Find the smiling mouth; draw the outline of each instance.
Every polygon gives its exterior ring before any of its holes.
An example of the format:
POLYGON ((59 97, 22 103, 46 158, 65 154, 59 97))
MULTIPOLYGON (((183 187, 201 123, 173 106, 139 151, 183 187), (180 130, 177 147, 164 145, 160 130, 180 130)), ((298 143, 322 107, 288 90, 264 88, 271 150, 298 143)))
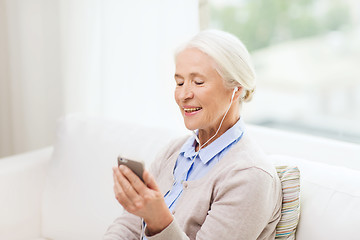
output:
POLYGON ((187 113, 192 113, 198 111, 202 109, 201 107, 196 107, 198 108, 184 108, 184 111, 187 113))

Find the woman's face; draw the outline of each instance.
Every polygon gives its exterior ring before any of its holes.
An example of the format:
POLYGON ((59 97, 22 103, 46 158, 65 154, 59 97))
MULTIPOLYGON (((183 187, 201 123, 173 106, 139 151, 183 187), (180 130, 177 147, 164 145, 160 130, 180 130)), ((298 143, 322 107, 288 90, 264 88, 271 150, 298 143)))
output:
POLYGON ((224 86, 224 81, 215 69, 215 63, 212 58, 195 48, 189 48, 179 53, 176 59, 176 63, 175 82, 176 80, 175 98, 184 119, 185 126, 190 130, 194 130, 197 129, 211 132, 216 130, 219 126, 221 120, 230 104, 233 89, 229 89, 224 86))

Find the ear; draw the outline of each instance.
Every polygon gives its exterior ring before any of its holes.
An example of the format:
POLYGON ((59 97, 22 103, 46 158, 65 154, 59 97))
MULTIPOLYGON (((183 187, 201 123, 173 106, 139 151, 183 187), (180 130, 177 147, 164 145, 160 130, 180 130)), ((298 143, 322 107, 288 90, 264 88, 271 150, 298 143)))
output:
POLYGON ((239 101, 239 97, 240 98, 244 95, 243 92, 243 87, 239 85, 238 87, 237 85, 238 90, 234 93, 234 96, 233 101, 236 102, 234 101, 239 101))

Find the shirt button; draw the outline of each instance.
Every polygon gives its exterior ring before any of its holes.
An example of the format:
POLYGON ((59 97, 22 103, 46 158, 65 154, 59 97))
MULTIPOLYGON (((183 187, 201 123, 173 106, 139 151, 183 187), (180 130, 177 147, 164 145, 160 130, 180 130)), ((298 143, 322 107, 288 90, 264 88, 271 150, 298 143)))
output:
POLYGON ((175 210, 173 210, 172 212, 173 216, 175 214, 175 210))
POLYGON ((184 188, 187 188, 188 187, 188 183, 184 182, 183 184, 184 188))

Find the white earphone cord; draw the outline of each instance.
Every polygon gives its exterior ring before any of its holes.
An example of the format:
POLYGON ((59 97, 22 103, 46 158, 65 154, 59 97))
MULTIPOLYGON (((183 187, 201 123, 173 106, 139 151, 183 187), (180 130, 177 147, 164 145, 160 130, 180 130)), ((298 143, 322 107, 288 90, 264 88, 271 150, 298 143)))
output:
MULTIPOLYGON (((200 141, 199 144, 199 148, 198 153, 202 148, 204 146, 215 137, 218 133, 227 114, 229 110, 230 109, 233 102, 234 95, 237 90, 237 88, 235 88, 232 96, 231 101, 228 108, 227 109, 224 115, 216 132, 211 138, 207 140, 204 144, 200 145, 200 141)), ((197 136, 196 137, 198 140, 197 136)))

